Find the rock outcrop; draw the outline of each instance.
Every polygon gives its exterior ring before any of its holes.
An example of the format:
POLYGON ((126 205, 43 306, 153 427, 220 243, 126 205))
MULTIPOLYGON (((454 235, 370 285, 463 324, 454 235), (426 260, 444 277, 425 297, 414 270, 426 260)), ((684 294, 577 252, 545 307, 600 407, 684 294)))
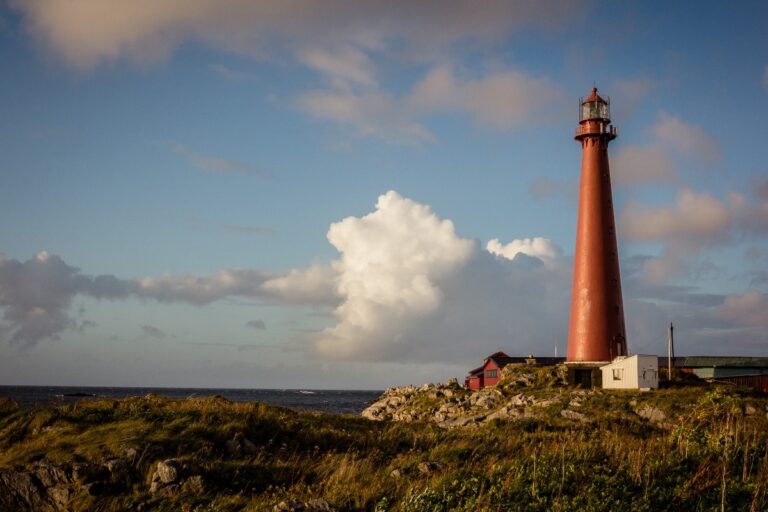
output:
MULTIPOLYGON (((535 368, 527 366, 511 365, 502 369, 500 385, 496 387, 473 391, 463 388, 455 378, 443 384, 425 384, 419 387, 412 385, 387 389, 381 397, 362 412, 363 417, 377 421, 388 420, 402 422, 425 421, 432 422, 443 428, 466 427, 496 420, 513 421, 534 417, 536 413, 562 401, 560 396, 541 398, 520 391, 534 386, 542 380, 542 368, 535 368)), ((545 382, 552 388, 561 388, 565 383, 565 372, 558 368, 550 368, 543 372, 545 382)))
MULTIPOLYGON (((469 427, 496 421, 519 421, 546 417, 559 417, 570 422, 587 423, 594 421, 589 410, 590 401, 597 395, 605 393, 598 389, 583 389, 567 386, 566 381, 567 368, 563 365, 552 367, 539 367, 531 365, 510 365, 501 370, 501 378, 497 386, 473 391, 460 386, 455 378, 443 384, 425 384, 419 387, 412 385, 387 389, 381 397, 362 412, 363 416, 374 421, 419 422, 431 422, 443 428, 469 427)), ((664 411, 651 404, 638 405, 634 399, 630 404, 638 416, 662 429, 668 425, 664 411)))
POLYGON ((0 510, 64 511, 69 509, 69 503, 76 495, 98 495, 113 483, 112 470, 121 465, 113 459, 103 465, 80 463, 68 465, 56 465, 44 460, 35 463, 26 469, 0 470, 0 510))

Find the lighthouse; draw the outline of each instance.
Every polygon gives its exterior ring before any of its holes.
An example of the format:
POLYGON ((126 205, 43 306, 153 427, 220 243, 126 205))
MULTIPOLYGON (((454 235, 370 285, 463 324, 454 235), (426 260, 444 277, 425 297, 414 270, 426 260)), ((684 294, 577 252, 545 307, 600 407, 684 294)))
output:
POLYGON ((612 196, 608 149, 609 142, 617 137, 617 129, 610 124, 610 98, 599 95, 597 88, 593 88, 589 97, 579 99, 579 124, 574 138, 582 145, 582 155, 579 200, 567 358, 568 363, 582 363, 610 361, 616 357, 627 355, 627 347, 617 243, 612 196))

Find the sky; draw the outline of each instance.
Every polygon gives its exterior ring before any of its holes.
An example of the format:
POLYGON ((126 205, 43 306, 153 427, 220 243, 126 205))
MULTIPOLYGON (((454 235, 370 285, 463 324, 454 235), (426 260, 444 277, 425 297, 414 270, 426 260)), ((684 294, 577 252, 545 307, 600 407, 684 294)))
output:
POLYGON ((768 355, 768 5, 764 2, 385 1, 103 0, 8 0, 0 5, 0 297, 0 384, 359 389, 460 378, 496 349, 512 355, 566 354, 581 147, 573 140, 579 99, 595 86, 611 99, 612 119, 620 134, 609 148, 630 353, 664 354, 667 326, 674 321, 678 355, 768 355))

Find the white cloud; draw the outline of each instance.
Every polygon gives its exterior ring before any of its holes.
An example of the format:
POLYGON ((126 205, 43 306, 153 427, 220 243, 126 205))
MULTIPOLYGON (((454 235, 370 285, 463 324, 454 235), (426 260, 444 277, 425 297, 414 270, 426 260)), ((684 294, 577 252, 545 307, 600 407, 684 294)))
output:
POLYGON ((485 249, 492 254, 512 260, 519 254, 524 254, 528 256, 539 258, 545 261, 561 257, 563 256, 562 249, 548 239, 539 237, 534 238, 520 239, 513 240, 504 246, 498 239, 493 239, 488 242, 485 249))
POLYGON ((732 212, 726 203, 705 192, 701 193, 685 188, 678 192, 674 206, 649 206, 630 201, 620 213, 620 233, 624 239, 632 241, 646 241, 661 240, 696 243, 705 243, 719 240, 727 234, 733 219, 732 212))
POLYGON ((375 212, 360 218, 350 217, 330 226, 328 240, 342 255, 334 266, 339 275, 337 289, 344 300, 334 313, 338 323, 325 331, 315 340, 316 351, 323 357, 346 359, 392 358, 414 341, 402 333, 414 319, 426 317, 438 310, 443 300, 443 293, 437 282, 454 272, 469 260, 476 249, 475 243, 456 236, 452 222, 438 218, 429 207, 401 197, 393 190, 379 197, 375 212))
POLYGON ((658 142, 689 156, 694 156, 703 161, 710 162, 719 159, 720 155, 719 148, 715 140, 704 132, 700 127, 683 121, 678 117, 661 112, 658 121, 651 129, 658 142))
POLYGON ((158 277, 146 277, 136 280, 136 287, 131 290, 138 296, 150 298, 162 302, 185 302, 198 305, 207 304, 229 296, 258 297, 263 295, 260 290, 260 286, 269 277, 265 273, 247 269, 226 269, 212 276, 185 275, 173 276, 168 274, 158 277))
POLYGON ((720 152, 716 140, 708 135, 698 126, 683 121, 678 117, 660 111, 655 123, 648 128, 653 141, 645 146, 631 145, 623 146, 612 160, 611 170, 616 186, 665 185, 677 183, 679 179, 677 164, 680 160, 696 162, 700 164, 710 164, 720 159, 720 152))
POLYGON ((286 47, 328 47, 350 44, 364 48, 381 48, 391 42, 403 43, 410 54, 430 55, 461 40, 493 41, 518 28, 558 26, 584 13, 584 7, 562 0, 536 2, 497 0, 485 1, 481 10, 469 2, 434 0, 404 3, 392 8, 391 2, 380 0, 350 3, 344 0, 327 0, 320 6, 312 0, 277 2, 266 0, 140 0, 106 3, 101 0, 55 0, 44 2, 29 0, 12 0, 10 5, 22 14, 28 31, 49 51, 71 66, 83 69, 90 69, 101 64, 125 59, 136 62, 153 62, 167 59, 176 48, 190 41, 203 43, 218 49, 262 57, 286 47))
MULTIPOLYGON (((340 124, 357 136, 378 138, 390 143, 418 144, 437 140, 421 117, 436 113, 455 112, 468 116, 477 124, 504 129, 521 127, 552 115, 561 107, 562 90, 545 77, 535 77, 517 69, 506 69, 471 77, 457 74, 447 66, 437 66, 410 93, 394 93, 377 80, 377 67, 384 61, 398 61, 412 67, 444 62, 460 42, 492 45, 517 29, 536 27, 550 29, 584 16, 585 8, 563 0, 552 0, 536 2, 500 0, 484 1, 482 10, 468 2, 432 0, 402 4, 395 9, 385 0, 350 3, 344 0, 325 1, 320 9, 312 0, 281 2, 241 0, 142 0, 105 4, 98 0, 51 1, 13 0, 11 5, 22 14, 28 32, 50 52, 75 68, 89 70, 105 63, 127 60, 141 63, 165 60, 188 40, 221 50, 253 56, 261 61, 293 59, 321 75, 328 83, 328 88, 314 88, 298 95, 297 106, 312 117, 340 124)), ((200 153, 176 143, 173 148, 199 168, 211 172, 257 172, 250 165, 200 153)), ((250 78, 250 73, 237 72, 219 63, 212 68, 226 79, 250 78)))
POLYGON ((368 73, 359 73, 359 77, 351 79, 358 66, 337 64, 352 59, 342 55, 338 59, 322 53, 327 60, 324 71, 332 75, 332 89, 319 89, 308 92, 299 98, 299 107, 315 118, 332 121, 351 128, 358 136, 375 137, 391 143, 409 143, 436 142, 436 137, 425 125, 424 121, 431 115, 445 113, 458 113, 468 116, 477 124, 500 129, 520 128, 554 115, 560 105, 563 91, 548 79, 533 77, 519 70, 509 69, 483 75, 478 78, 456 77, 448 66, 438 66, 430 71, 402 98, 383 91, 368 73))
POLYGON ((672 277, 692 273, 703 267, 713 267, 705 261, 698 268, 694 262, 706 248, 724 246, 737 241, 748 241, 768 234, 768 187, 763 187, 761 181, 754 185, 752 198, 735 192, 728 193, 724 201, 706 192, 697 192, 685 187, 679 191, 673 205, 648 205, 633 201, 626 204, 619 215, 619 233, 623 240, 630 242, 662 242, 662 253, 644 263, 646 278, 653 282, 660 283, 672 277))
MULTIPOLYGON (((485 250, 474 240, 458 236, 452 222, 438 216, 431 208, 390 191, 380 197, 373 212, 331 224, 327 239, 339 252, 339 258, 326 265, 318 264, 275 275, 250 269, 228 269, 209 276, 182 275, 123 280, 110 275, 87 276, 54 255, 42 252, 25 262, 0 258, 0 336, 17 346, 29 346, 85 324, 81 313, 71 314, 72 298, 78 295, 107 299, 146 298, 166 303, 181 302, 202 305, 232 297, 246 297, 283 304, 306 304, 333 309, 334 325, 322 331, 301 334, 316 357, 329 360, 460 363, 500 349, 517 354, 552 354, 556 345, 565 350, 572 263, 553 242, 543 238, 518 239, 506 244, 493 239, 485 250)), ((698 293, 695 289, 647 283, 639 278, 665 257, 668 265, 683 263, 704 243, 712 243, 719 221, 708 220, 702 225, 694 222, 688 245, 670 245, 661 258, 634 258, 622 263, 629 341, 634 350, 655 350, 662 326, 673 317, 686 333, 682 347, 692 353, 718 349, 724 339, 753 351, 754 330, 765 325, 767 298, 756 291, 730 296, 698 293)), ((646 219, 663 241, 683 234, 695 211, 719 208, 711 196, 688 191, 680 196, 676 205, 646 219)), ((150 325, 143 325, 142 336, 168 340, 169 336, 150 325)), ((263 319, 247 322, 249 328, 262 329, 263 319)), ((639 240, 648 241, 649 231, 638 231, 639 240)))
MULTIPOLYGON (((79 268, 68 265, 58 256, 43 251, 26 261, 0 258, 0 308, 2 315, 0 326, 0 336, 16 346, 28 347, 46 339, 57 339, 62 331, 69 329, 82 329, 93 323, 87 320, 77 320, 70 311, 72 300, 77 294, 100 299, 123 299, 131 297, 146 298, 166 303, 179 302, 202 305, 231 296, 254 297, 263 297, 268 294, 259 288, 265 280, 274 276, 253 270, 235 269, 224 270, 212 276, 195 276, 191 275, 150 277, 133 280, 120 279, 112 275, 89 276, 81 273, 79 268)), ((142 335, 158 338, 158 332, 152 330, 152 326, 144 326, 142 335)))
POLYGON ((68 313, 73 296, 78 293, 84 293, 96 297, 111 298, 123 295, 127 292, 125 284, 109 276, 102 276, 95 278, 83 276, 78 269, 67 264, 58 256, 42 251, 25 262, 0 257, 0 307, 3 313, 0 334, 14 345, 22 347, 30 346, 45 338, 56 338, 61 331, 68 328, 77 328, 78 324, 68 313))
POLYGON ((433 142, 437 139, 424 125, 414 120, 412 114, 406 110, 398 100, 390 94, 376 90, 360 92, 346 89, 340 90, 314 90, 299 97, 299 106, 315 118, 326 120, 330 120, 353 129, 358 136, 375 137, 391 143, 417 144, 423 142, 433 142))
POLYGON ((316 265, 301 269, 293 269, 282 275, 270 278, 263 283, 260 288, 263 293, 271 298, 287 304, 337 305, 341 296, 337 292, 337 273, 330 265, 316 265))
MULTIPOLYGON (((308 337, 316 356, 324 359, 366 361, 427 361, 454 362, 503 348, 520 353, 552 353, 557 343, 563 350, 567 321, 569 270, 557 247, 543 238, 513 242, 508 248, 517 245, 524 256, 512 260, 483 251, 477 242, 457 235, 452 222, 441 218, 428 206, 405 198, 392 191, 379 197, 374 212, 360 217, 350 217, 331 226, 327 237, 341 255, 326 268, 333 269, 339 305, 333 312, 335 325, 308 337), (540 329, 547 322, 548 329, 540 329)), ((302 271, 298 270, 286 289, 302 287, 302 271)))
POLYGON ((658 145, 645 146, 629 145, 622 147, 611 161, 613 183, 618 186, 627 187, 648 184, 668 184, 677 182, 679 179, 674 162, 668 152, 658 145))
POLYGON ((725 243, 732 235, 731 231, 734 221, 733 205, 716 198, 709 193, 698 192, 685 188, 678 192, 674 206, 643 205, 637 202, 628 202, 619 215, 619 233, 623 240, 634 242, 664 242, 664 247, 659 255, 646 261, 643 266, 643 276, 648 282, 661 283, 676 276, 690 273, 693 268, 692 262, 696 259, 704 247, 725 243))
POLYGON ((469 115, 476 123, 506 129, 522 125, 535 117, 541 118, 552 114, 553 109, 557 108, 562 97, 562 90, 548 79, 534 77, 520 71, 512 69, 488 74, 477 79, 457 77, 451 67, 443 65, 434 68, 415 86, 409 98, 409 104, 426 112, 460 112, 469 115))
POLYGON ((313 47, 299 52, 299 60, 309 67, 329 77, 336 86, 344 86, 348 82, 359 85, 372 86, 376 84, 373 64, 367 55, 362 51, 349 45, 347 45, 335 51, 331 51, 313 47))

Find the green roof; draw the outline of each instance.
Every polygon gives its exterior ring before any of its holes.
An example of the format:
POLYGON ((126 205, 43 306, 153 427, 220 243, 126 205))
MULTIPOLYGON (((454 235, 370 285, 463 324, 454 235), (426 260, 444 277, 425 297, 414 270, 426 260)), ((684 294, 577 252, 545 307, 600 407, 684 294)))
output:
POLYGON ((693 356, 684 358, 684 362, 682 366, 687 367, 748 367, 763 368, 768 367, 768 357, 745 357, 723 356, 693 356))

